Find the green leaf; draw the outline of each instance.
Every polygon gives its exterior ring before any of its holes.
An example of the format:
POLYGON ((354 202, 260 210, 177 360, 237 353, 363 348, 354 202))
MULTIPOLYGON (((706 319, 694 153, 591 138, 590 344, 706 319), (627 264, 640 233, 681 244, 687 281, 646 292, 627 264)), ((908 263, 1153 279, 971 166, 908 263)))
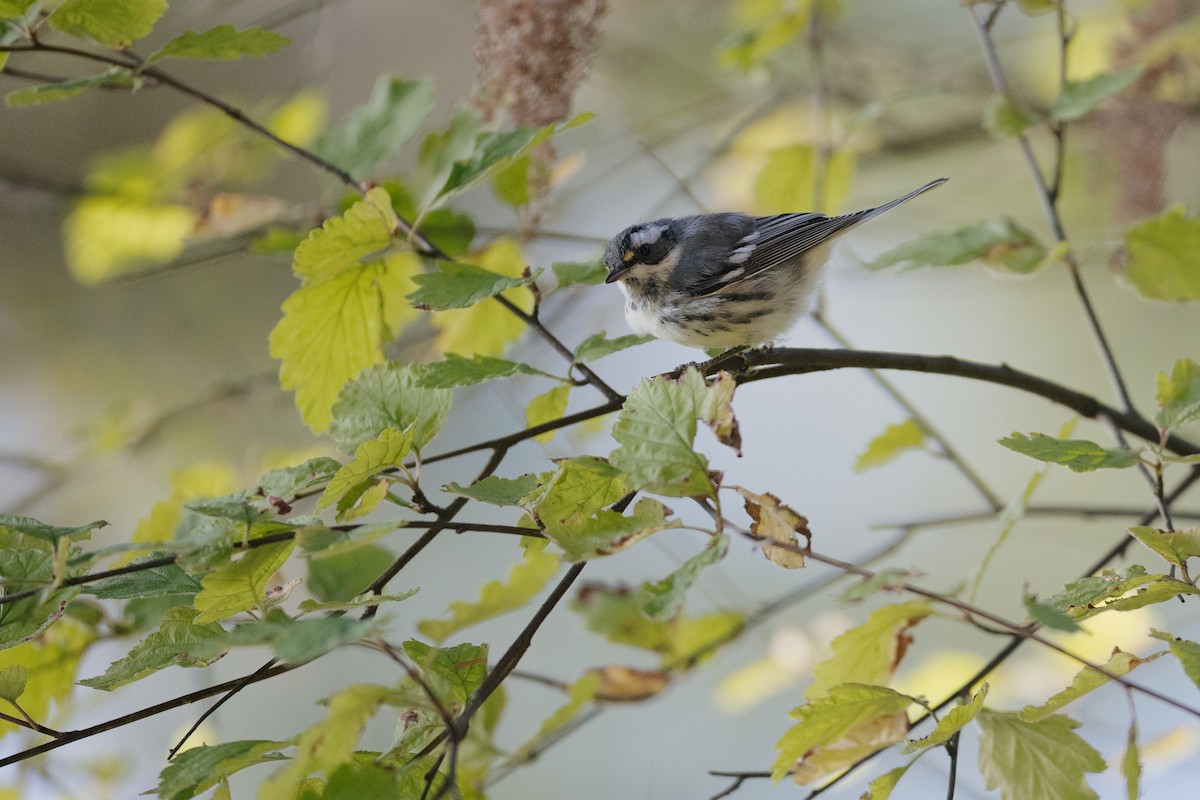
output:
MULTIPOLYGON (((340 766, 329 774, 320 795, 320 800, 362 800, 366 798, 419 798, 419 792, 425 790, 422 782, 416 794, 403 791, 399 788, 398 782, 403 779, 390 769, 372 763, 352 762, 340 766)), ((432 797, 438 791, 435 787, 445 782, 444 778, 440 781, 432 781, 430 792, 432 797)), ((415 765, 405 765, 405 769, 413 769, 415 765)), ((451 791, 445 796, 454 797, 455 793, 451 791)), ((309 800, 307 795, 297 800, 309 800)))
POLYGON ((612 642, 658 653, 670 651, 671 632, 667 623, 649 619, 640 612, 641 599, 636 593, 625 587, 612 588, 598 584, 587 584, 581 588, 577 596, 571 603, 572 609, 583 616, 588 629, 605 637, 612 642))
POLYGON ((558 471, 549 480, 536 508, 537 516, 548 534, 564 529, 577 528, 581 522, 625 496, 629 490, 623 473, 604 460, 589 456, 560 460, 558 471))
POLYGON ((220 567, 207 575, 201 581, 203 588, 194 598, 194 608, 201 612, 193 622, 198 625, 217 621, 252 608, 259 607, 262 602, 267 583, 274 573, 285 563, 295 546, 294 542, 286 541, 250 549, 237 560, 220 567))
POLYGON ((1061 0, 1017 0, 1018 7, 1026 14, 1032 16, 1040 15, 1048 13, 1058 7, 1061 0))
POLYGON ((1135 722, 1131 722, 1127 738, 1127 745, 1122 760, 1122 774, 1125 779, 1127 796, 1128 800, 1138 800, 1140 795, 1139 788, 1141 773, 1141 765, 1139 757, 1138 736, 1137 726, 1135 722))
POLYGON ((463 192, 507 167, 534 148, 554 135, 586 123, 593 118, 594 114, 581 114, 565 122, 552 124, 539 128, 524 128, 511 131, 481 133, 476 136, 470 156, 453 162, 445 181, 437 191, 433 201, 437 205, 454 195, 463 192))
POLYGON ((501 506, 520 506, 530 501, 542 486, 543 476, 531 472, 514 479, 490 476, 466 487, 453 483, 443 487, 444 491, 494 505, 501 506))
POLYGON ((428 388, 450 388, 477 384, 494 378, 505 377, 517 374, 536 375, 558 380, 558 377, 523 363, 508 360, 491 356, 478 355, 468 358, 452 353, 446 353, 443 361, 420 365, 418 375, 418 385, 428 388))
POLYGON ((886 464, 906 450, 924 447, 925 433, 914 420, 908 419, 901 423, 889 425, 883 433, 871 440, 865 451, 858 456, 854 469, 859 472, 886 464))
POLYGON ((36 0, 0 0, 0 19, 17 19, 23 17, 29 8, 33 5, 36 0))
POLYGON ((1060 439, 1035 432, 1032 436, 1015 432, 1008 437, 999 440, 999 444, 1009 449, 1041 461, 1063 465, 1076 472, 1087 472, 1105 468, 1118 469, 1131 467, 1137 464, 1139 459, 1136 453, 1125 448, 1107 449, 1089 440, 1060 439))
POLYGON ((1020 135, 1032 122, 1029 116, 1018 106, 1010 95, 1006 93, 994 93, 984 107, 984 128, 996 139, 1004 139, 1020 135))
POLYGON ((543 721, 536 735, 516 750, 513 755, 514 761, 518 763, 536 750, 539 744, 577 718, 582 711, 595 697, 601 685, 601 674, 594 672, 587 672, 573 683, 567 691, 569 700, 543 721))
POLYGON ((849 603, 858 602, 872 595, 882 591, 892 591, 900 589, 906 584, 923 575, 914 569, 896 568, 884 568, 876 571, 873 576, 849 587, 838 596, 838 602, 849 603))
POLYGON ((1109 682, 1109 675, 1123 676, 1142 664, 1152 662, 1167 652, 1162 650, 1143 659, 1115 648, 1108 661, 1103 665, 1108 675, 1086 667, 1076 674, 1070 686, 1056 693, 1040 706, 1027 705, 1017 713, 1023 722, 1035 722, 1045 719, 1075 700, 1109 682))
POLYGON ((1183 566, 1186 559, 1200 555, 1200 526, 1183 531, 1164 531, 1146 526, 1129 527, 1129 533, 1140 542, 1172 564, 1183 566))
POLYGON ((895 788, 911 766, 916 762, 915 758, 906 764, 893 769, 874 779, 869 783, 867 792, 861 800, 888 800, 895 788))
POLYGON ((110 85, 122 86, 129 85, 132 73, 128 69, 114 67, 94 75, 38 85, 15 90, 5 95, 5 104, 12 109, 44 105, 69 99, 95 87, 110 85))
POLYGON ((299 465, 271 470, 260 475, 257 481, 259 492, 265 498, 275 498, 290 503, 300 494, 328 482, 343 465, 330 457, 316 457, 299 465))
POLYGON ((1168 642, 1172 654, 1179 662, 1185 673, 1196 685, 1200 688, 1200 644, 1174 636, 1168 633, 1152 629, 1150 634, 1155 638, 1168 642))
POLYGON ((414 366, 387 363, 366 369, 343 388, 334 407, 331 434, 342 450, 348 452, 355 450, 365 441, 376 438, 389 427, 405 430, 412 428, 414 449, 420 452, 441 429, 450 411, 452 394, 449 390, 427 388, 420 385, 420 371, 414 366))
MULTIPOLYGON (((193 595, 202 589, 201 584, 176 564, 172 563, 161 566, 145 569, 132 573, 115 576, 86 585, 82 590, 101 599, 118 599, 122 600, 175 595, 193 595)), ((161 557, 162 553, 152 553, 132 562, 130 566, 146 561, 161 557)))
MULTIPOLYGON (((526 428, 533 428, 548 422, 560 419, 565 413, 568 405, 571 386, 567 384, 560 384, 541 394, 534 397, 525 409, 526 428)), ((534 440, 540 442, 549 441, 554 435, 556 430, 549 430, 535 436, 534 440)))
POLYGON ((269 645, 278 659, 285 664, 295 666, 305 664, 341 646, 360 641, 373 633, 377 626, 374 620, 357 620, 344 616, 330 616, 308 619, 294 619, 279 608, 273 608, 265 619, 239 625, 228 633, 228 643, 232 646, 269 645))
POLYGON ((284 760, 284 756, 277 751, 287 746, 286 742, 263 740, 240 740, 213 745, 202 745, 182 751, 175 756, 160 773, 158 787, 153 791, 163 800, 189 800, 245 768, 270 761, 284 760))
POLYGON ((341 507, 341 501, 363 482, 385 470, 401 465, 408 454, 412 451, 414 429, 410 426, 403 431, 393 427, 386 428, 377 438, 362 442, 356 450, 353 459, 341 467, 329 482, 325 490, 317 502, 316 508, 318 512, 336 503, 341 507))
POLYGON ((1082 630, 1076 621, 1070 616, 1051 605, 1041 602, 1032 594, 1025 594, 1023 601, 1030 618, 1040 625, 1057 630, 1072 632, 1082 630))
POLYGON ((677 618, 668 625, 668 650, 663 659, 663 668, 672 671, 689 669, 716 653, 719 646, 733 640, 743 631, 746 621, 745 615, 732 611, 719 611, 692 618, 677 618))
POLYGON ((524 607, 543 589, 559 570, 559 559, 557 555, 545 551, 547 541, 525 537, 522 541, 523 553, 522 560, 510 569, 504 581, 490 581, 483 586, 477 600, 471 602, 455 601, 451 603, 448 614, 441 620, 427 619, 418 623, 418 630, 423 635, 440 642, 462 629, 524 607))
POLYGON ((613 465, 627 474, 631 488, 673 496, 714 496, 714 490, 708 471, 707 459, 692 450, 697 420, 705 398, 706 384, 696 368, 690 368, 677 382, 662 376, 643 381, 629 394, 611 434, 620 446, 610 455, 613 465))
POLYGON ((92 531, 109 525, 108 521, 98 520, 81 526, 71 527, 62 527, 50 525, 29 517, 0 514, 0 529, 14 532, 56 545, 61 538, 76 541, 89 539, 92 531))
POLYGON ((1106 99, 1122 91, 1133 83, 1142 74, 1144 67, 1138 66, 1113 73, 1106 73, 1081 81, 1067 81, 1063 87, 1061 94, 1050 110, 1051 117, 1060 122, 1075 120, 1085 116, 1106 99))
POLYGON ((321 156, 352 173, 368 172, 400 149, 422 125, 434 108, 434 84, 428 79, 405 81, 381 76, 374 86, 371 96, 364 105, 347 115, 322 136, 316 148, 321 156))
POLYGON ((102 675, 79 682, 83 685, 105 691, 110 691, 172 665, 187 667, 207 666, 223 655, 226 649, 226 633, 219 624, 197 622, 198 610, 177 605, 166 612, 157 630, 132 647, 125 656, 111 664, 102 675))
POLYGON ((513 207, 518 208, 529 203, 534 196, 530 186, 530 175, 531 161, 527 154, 514 160, 507 166, 495 172, 492 179, 493 190, 498 198, 503 202, 513 207))
POLYGON ((404 651, 423 672, 435 694, 445 702, 460 709, 480 686, 487 673, 488 661, 488 646, 465 643, 443 648, 432 647, 416 640, 407 640, 403 646, 404 651))
POLYGON ((909 741, 903 750, 903 754, 910 754, 927 748, 944 744, 976 718, 988 693, 988 684, 984 683, 968 702, 961 703, 948 711, 938 721, 934 731, 927 736, 920 739, 909 741))
POLYGON ((982 731, 979 745, 979 768, 988 790, 1000 788, 1003 800, 1027 800, 1032 797, 1047 800, 1095 800, 1096 794, 1087 786, 1085 773, 1104 771, 1104 758, 1073 731, 1079 724, 1064 715, 1054 715, 1033 723, 1026 723, 1014 712, 999 712, 983 709, 977 718, 982 731))
POLYGON ((379 707, 392 693, 388 687, 369 684, 358 684, 349 687, 331 696, 326 702, 329 709, 327 717, 301 733, 296 741, 296 754, 284 768, 274 773, 259 786, 258 800, 293 800, 304 778, 315 772, 329 774, 338 767, 353 760, 355 746, 367 723, 375 714, 379 707))
POLYGON ((415 588, 398 594, 381 594, 365 593, 357 595, 347 601, 330 601, 326 602, 309 599, 301 602, 298 607, 301 612, 310 612, 332 610, 350 610, 406 600, 416 594, 420 589, 415 588))
POLYGON ((1194 254, 1200 251, 1200 217, 1187 218, 1183 206, 1174 206, 1157 216, 1144 219, 1126 232, 1124 241, 1127 257, 1122 266, 1122 275, 1144 297, 1161 300, 1180 301, 1200 299, 1200 265, 1194 254))
POLYGON ((381 256, 390 245, 396 221, 387 192, 377 187, 340 217, 330 218, 297 248, 293 269, 304 283, 283 304, 284 315, 270 335, 270 355, 281 360, 280 383, 285 390, 296 389, 296 404, 309 427, 318 432, 328 428, 332 418, 330 409, 344 384, 368 367, 384 361, 384 346, 415 313, 399 300, 409 285, 409 276, 419 268, 419 260, 412 252, 381 256))
POLYGON ((557 288, 561 289, 576 285, 602 285, 607 275, 607 269, 600 258, 589 262, 554 262, 551 267, 557 281, 557 288))
POLYGON ((1164 428, 1178 428, 1200 417, 1200 364, 1191 359, 1180 359, 1174 364, 1171 374, 1159 373, 1157 377, 1157 400, 1161 410, 1155 417, 1157 424, 1164 428))
POLYGON ((307 587, 318 600, 326 602, 344 602, 361 595, 394 561, 394 555, 390 550, 378 545, 355 542, 350 549, 330 548, 309 559, 307 587))
POLYGON ((907 262, 910 267, 933 266, 937 267, 963 265, 979 260, 989 266, 1007 272, 1025 274, 1033 271, 1043 263, 1048 251, 1033 235, 1008 217, 998 219, 987 220, 952 231, 928 233, 884 253, 867 265, 868 269, 875 270, 907 262))
POLYGON ((546 526, 545 535, 561 548, 568 561, 576 562, 613 554, 627 548, 638 541, 664 529, 680 527, 682 523, 676 519, 666 519, 672 512, 655 499, 643 498, 636 503, 631 513, 624 515, 613 510, 600 510, 588 518, 573 517, 569 522, 546 526))
POLYGON ((498 274, 474 265, 455 262, 439 262, 438 271, 414 276, 414 281, 421 287, 407 296, 415 307, 433 310, 442 310, 468 307, 511 288, 527 285, 533 282, 533 277, 510 277, 498 274))
POLYGON ((1062 592, 1042 601, 1043 604, 1064 613, 1085 609, 1107 597, 1123 594, 1135 585, 1133 581, 1143 582, 1147 579, 1153 580, 1153 576, 1147 576, 1143 567, 1133 566, 1124 576, 1111 570, 1105 570, 1099 575, 1088 576, 1067 584, 1062 592))
POLYGON ((80 38, 90 38, 103 45, 113 49, 122 49, 149 33, 167 8, 166 0, 66 0, 49 15, 50 25, 63 33, 80 38))
POLYGON ((831 642, 832 656, 814 667, 812 671, 814 681, 804 693, 809 700, 820 698, 840 683, 858 683, 883 684, 890 678, 907 646, 909 629, 934 612, 930 603, 924 599, 881 607, 870 614, 866 622, 842 633, 831 642))
POLYGON ((291 40, 286 36, 254 26, 240 31, 230 24, 223 24, 200 33, 188 31, 173 39, 148 57, 148 62, 170 57, 224 60, 228 61, 248 57, 257 57, 270 54, 290 44, 291 40))
POLYGON ((654 337, 632 334, 623 335, 612 339, 606 338, 606 331, 601 331, 584 340, 575 350, 575 359, 579 362, 594 361, 628 348, 652 341, 654 337))
POLYGON ((0 668, 0 700, 15 701, 24 693, 29 675, 26 667, 18 663, 0 668))
MULTIPOLYGON (((792 711, 790 716, 798 722, 782 736, 775 746, 779 753, 772 767, 772 779, 777 782, 790 771, 803 768, 805 761, 819 755, 822 748, 836 744, 841 756, 850 758, 843 766, 854 762, 858 757, 902 738, 907 729, 907 718, 903 715, 913 700, 886 687, 849 683, 831 686, 826 695, 792 711), (869 740, 864 743, 861 734, 868 731, 882 735, 865 737, 869 740)), ((804 783, 819 778, 821 774, 805 775, 804 783)), ((793 775, 797 782, 802 782, 800 777, 793 775)))
MULTIPOLYGON (((30 597, 0 606, 0 650, 12 647, 40 635, 61 617, 67 605, 80 591, 79 587, 65 587, 60 589, 43 591, 30 597)), ((14 533, 0 536, 0 575, 4 576, 3 588, 7 594, 48 587, 55 579, 55 559, 51 545, 41 542, 20 550, 4 546, 10 542, 22 541, 29 543, 36 540, 14 533)))
POLYGON ((727 553, 729 538, 725 533, 710 539, 704 548, 663 579, 644 583, 641 588, 642 596, 641 611, 649 618, 665 621, 674 618, 682 611, 685 593, 694 583, 703 569, 722 560, 727 553))

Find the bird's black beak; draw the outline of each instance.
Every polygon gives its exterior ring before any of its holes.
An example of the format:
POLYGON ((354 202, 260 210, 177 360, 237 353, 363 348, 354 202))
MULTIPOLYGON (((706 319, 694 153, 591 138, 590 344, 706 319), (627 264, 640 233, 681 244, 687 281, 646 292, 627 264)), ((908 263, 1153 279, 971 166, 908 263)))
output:
POLYGON ((605 279, 605 283, 608 284, 618 281, 625 277, 631 270, 631 265, 625 265, 612 270, 608 273, 605 279))

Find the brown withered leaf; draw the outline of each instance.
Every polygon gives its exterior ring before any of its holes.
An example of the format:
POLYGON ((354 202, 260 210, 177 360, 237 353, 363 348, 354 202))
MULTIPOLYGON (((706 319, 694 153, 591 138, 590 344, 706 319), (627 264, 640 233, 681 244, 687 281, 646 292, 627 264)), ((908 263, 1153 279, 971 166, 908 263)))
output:
POLYGON ((738 457, 742 456, 742 440, 738 422, 734 414, 731 402, 736 388, 736 382, 728 372, 720 371, 708 385, 700 410, 700 417, 711 429, 719 441, 734 450, 738 457))
POLYGON ((589 674, 599 674, 601 681, 595 695, 595 700, 611 702, 634 702, 644 700, 661 693, 671 681, 667 672, 659 670, 642 670, 622 665, 607 665, 600 668, 589 670, 589 674))
POLYGON ((804 536, 806 541, 805 546, 811 543, 811 535, 806 518, 782 503, 778 497, 770 493, 758 494, 741 487, 735 487, 744 500, 745 510, 752 520, 751 532, 765 540, 762 544, 763 554, 772 562, 787 569, 798 569, 804 566, 804 556, 792 549, 801 547, 796 534, 804 536), (782 547, 771 544, 772 540, 791 547, 782 547))

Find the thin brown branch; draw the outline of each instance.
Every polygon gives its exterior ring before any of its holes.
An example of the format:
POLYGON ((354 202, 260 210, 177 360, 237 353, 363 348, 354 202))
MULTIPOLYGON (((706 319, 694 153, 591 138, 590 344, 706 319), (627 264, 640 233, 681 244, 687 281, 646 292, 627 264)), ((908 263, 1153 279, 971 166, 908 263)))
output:
POLYGON ((278 658, 271 658, 256 670, 245 676, 239 681, 215 703, 199 715, 193 723, 168 752, 167 761, 171 760, 182 748, 190 738, 203 723, 222 706, 245 688, 256 681, 256 677, 269 671, 278 664, 278 658))

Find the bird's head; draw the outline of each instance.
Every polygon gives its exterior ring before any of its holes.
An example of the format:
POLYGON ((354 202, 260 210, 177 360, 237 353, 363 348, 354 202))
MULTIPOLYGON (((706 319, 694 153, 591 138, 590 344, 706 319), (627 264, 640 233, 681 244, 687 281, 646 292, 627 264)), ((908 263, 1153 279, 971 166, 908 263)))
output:
POLYGON ((604 263, 608 272, 605 282, 611 283, 637 277, 645 273, 647 277, 663 269, 669 270, 673 259, 669 259, 678 242, 675 220, 661 219, 632 226, 616 236, 607 246, 604 256, 604 263))

